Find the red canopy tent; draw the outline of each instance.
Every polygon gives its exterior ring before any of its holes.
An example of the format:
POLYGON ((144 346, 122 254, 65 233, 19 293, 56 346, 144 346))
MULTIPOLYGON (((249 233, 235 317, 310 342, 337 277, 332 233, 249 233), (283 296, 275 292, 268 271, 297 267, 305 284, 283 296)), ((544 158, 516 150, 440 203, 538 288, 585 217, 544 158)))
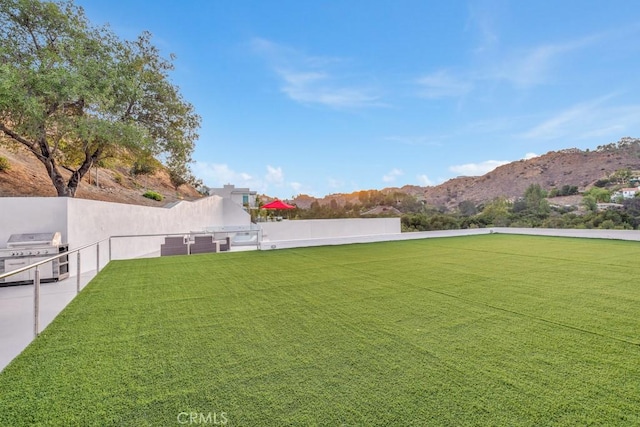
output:
POLYGON ((285 210, 294 209, 297 207, 288 204, 279 200, 275 200, 262 206, 263 210, 264 209, 285 210))
MULTIPOLYGON (((285 210, 289 210, 294 209, 297 207, 288 204, 279 200, 275 200, 271 202, 266 204, 261 207, 263 209, 267 209, 276 211, 285 210)), ((279 222, 282 218, 281 216, 277 216, 275 219, 279 222)), ((272 219, 273 221, 273 217, 271 217, 272 219)))

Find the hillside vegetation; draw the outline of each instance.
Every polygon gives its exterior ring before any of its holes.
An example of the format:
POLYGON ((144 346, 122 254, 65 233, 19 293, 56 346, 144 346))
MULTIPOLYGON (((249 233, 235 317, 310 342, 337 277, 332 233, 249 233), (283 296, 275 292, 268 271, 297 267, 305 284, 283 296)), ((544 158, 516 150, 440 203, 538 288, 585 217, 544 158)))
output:
MULTIPOLYGON (((94 168, 83 179, 76 194, 77 198, 150 206, 162 206, 180 200, 193 200, 201 197, 200 193, 190 185, 185 184, 175 188, 171 181, 168 171, 158 163, 154 164, 150 173, 135 173, 134 161, 127 163, 106 161, 104 167, 94 168), (163 196, 161 201, 142 196, 148 191, 153 191, 163 196)), ((0 146, 0 158, 5 158, 7 168, 0 170, 0 197, 56 197, 56 191, 42 164, 24 149, 20 148, 9 150, 0 146)))
MULTIPOLYGON (((299 208, 290 214, 290 218, 327 218, 371 216, 398 216, 404 214, 431 213, 456 213, 467 217, 480 213, 488 206, 498 202, 515 203, 532 186, 538 186, 548 196, 564 196, 547 199, 550 205, 563 207, 572 206, 574 211, 584 213, 583 196, 593 189, 603 187, 611 192, 626 185, 637 185, 629 181, 640 172, 640 139, 623 138, 619 142, 598 147, 594 150, 567 149, 548 153, 531 159, 513 162, 499 167, 483 176, 455 178, 436 186, 427 187, 413 186, 367 190, 346 194, 333 194, 320 198, 300 194, 291 201, 299 208), (628 179, 620 179, 619 171, 629 171, 628 179), (576 189, 568 195, 565 189, 576 189)), ((195 188, 185 184, 175 188, 166 170, 160 167, 152 174, 132 174, 132 164, 107 164, 97 170, 98 179, 96 184, 96 168, 81 183, 76 197, 124 203, 159 206, 181 199, 191 200, 201 196, 195 188), (160 193, 163 202, 141 196, 148 190, 160 193)), ((9 167, 0 171, 0 196, 55 196, 55 192, 40 163, 23 150, 8 151, 0 146, 0 158, 4 158, 9 167)), ((478 221, 475 226, 491 225, 492 221, 478 221)), ((615 221, 618 225, 625 221, 615 221)), ((630 226, 635 229, 635 222, 630 226)))
MULTIPOLYGON (((593 150, 583 150, 572 148, 551 152, 526 160, 515 161, 499 167, 482 176, 453 178, 439 185, 426 187, 409 185, 397 188, 387 188, 380 190, 383 194, 400 193, 412 195, 427 205, 448 210, 456 209, 461 202, 468 201, 478 205, 502 197, 512 200, 522 196, 529 185, 536 184, 547 191, 565 186, 576 186, 580 192, 588 190, 599 180, 609 177, 620 169, 640 170, 640 139, 626 137, 617 142, 600 146, 593 150)), ((334 201, 339 206, 361 202, 362 197, 361 192, 346 194, 332 194, 318 200, 303 194, 292 200, 301 208, 309 208, 315 200, 321 205, 327 205, 334 201)))

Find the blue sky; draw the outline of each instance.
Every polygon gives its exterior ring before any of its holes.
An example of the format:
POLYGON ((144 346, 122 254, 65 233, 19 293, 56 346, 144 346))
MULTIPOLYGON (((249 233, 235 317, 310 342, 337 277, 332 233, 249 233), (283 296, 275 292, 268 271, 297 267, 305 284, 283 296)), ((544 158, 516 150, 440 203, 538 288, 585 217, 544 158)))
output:
POLYGON ((211 188, 230 183, 276 197, 290 198, 301 193, 316 196, 406 185, 436 185, 459 175, 481 175, 501 164, 565 148, 593 149, 626 136, 640 137, 640 2, 625 0, 500 1, 354 0, 350 1, 136 0, 76 0, 94 25, 108 24, 121 38, 132 39, 145 29, 153 33, 153 42, 165 55, 176 54, 172 79, 203 120, 191 170, 211 188))

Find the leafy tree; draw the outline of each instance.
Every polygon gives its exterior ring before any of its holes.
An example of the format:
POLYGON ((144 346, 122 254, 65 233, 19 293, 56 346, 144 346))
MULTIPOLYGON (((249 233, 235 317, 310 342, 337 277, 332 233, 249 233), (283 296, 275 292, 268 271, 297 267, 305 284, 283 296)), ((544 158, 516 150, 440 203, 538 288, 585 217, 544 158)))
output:
POLYGON ((525 212, 532 215, 542 218, 548 216, 550 209, 549 205, 546 199, 546 194, 539 184, 531 184, 525 191, 523 199, 525 206, 525 212))
POLYGON ((620 185, 626 185, 629 181, 632 176, 632 172, 630 168, 624 168, 617 170, 611 174, 610 178, 610 182, 611 181, 620 185))
POLYGON ((406 197, 402 198, 397 208, 401 211, 406 213, 411 212, 420 212, 423 207, 423 203, 414 196, 406 195, 406 197))
POLYGON ((632 228, 638 228, 640 225, 640 198, 636 197, 630 199, 626 199, 623 201, 623 205, 628 218, 628 222, 634 227, 632 228))
MULTIPOLYGON (((0 0, 0 135, 6 143, 25 146, 43 164, 59 196, 74 197, 82 177, 102 158, 127 156, 142 157, 149 155, 164 158, 168 163, 181 166, 189 164, 200 121, 192 106, 183 100, 176 87, 169 82, 168 73, 173 67, 170 61, 162 58, 150 41, 151 35, 145 32, 133 41, 121 41, 108 28, 91 26, 81 8, 66 0, 47 2, 36 0, 0 0), (62 172, 64 168, 71 173, 67 180, 62 172)), ((186 174, 187 169, 176 167, 178 174, 186 174)))
POLYGON ((574 195, 578 194, 578 188, 577 186, 567 185, 563 185, 559 194, 559 195, 563 196, 567 196, 574 195))
POLYGON ((426 215, 422 214, 406 214, 401 217, 401 225, 402 231, 425 231, 429 229, 428 220, 426 215))
POLYGON ((512 206, 510 202, 505 198, 499 197, 487 204, 478 216, 481 223, 490 226, 508 226, 510 222, 509 217, 509 212, 512 206))
POLYGON ((595 212, 597 209, 597 201, 595 197, 591 195, 588 194, 583 197, 582 202, 582 203, 585 207, 587 209, 590 211, 595 212))
POLYGON ((478 210, 474 202, 468 200, 464 200, 458 204, 458 210, 461 215, 466 217, 471 216, 472 216, 478 213, 478 210))
POLYGON ((568 196, 578 194, 578 188, 577 186, 567 185, 563 185, 560 189, 554 188, 549 193, 548 197, 553 197, 568 196))
POLYGON ((592 196, 595 200, 596 202, 601 203, 606 203, 610 201, 610 198, 611 194, 609 190, 602 188, 596 187, 592 187, 591 189, 584 193, 586 197, 587 196, 592 196))

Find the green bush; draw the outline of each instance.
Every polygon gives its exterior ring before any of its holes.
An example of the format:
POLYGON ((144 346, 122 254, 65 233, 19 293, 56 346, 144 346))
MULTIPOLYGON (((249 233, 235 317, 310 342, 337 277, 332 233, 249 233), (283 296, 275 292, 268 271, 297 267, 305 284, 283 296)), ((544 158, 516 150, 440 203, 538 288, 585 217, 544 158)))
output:
POLYGON ((123 181, 123 176, 119 173, 115 173, 114 176, 114 180, 117 184, 122 185, 123 181))
POLYGON ((0 156, 0 171, 6 171, 10 169, 11 167, 11 166, 7 158, 0 156))
POLYGON ((144 193, 143 196, 144 197, 152 199, 159 201, 161 201, 163 200, 163 196, 160 194, 154 191, 148 191, 144 193))
POLYGON ((130 169, 131 174, 135 176, 140 175, 150 175, 154 173, 158 168, 157 162, 153 160, 149 159, 141 159, 133 163, 131 170, 130 169))

